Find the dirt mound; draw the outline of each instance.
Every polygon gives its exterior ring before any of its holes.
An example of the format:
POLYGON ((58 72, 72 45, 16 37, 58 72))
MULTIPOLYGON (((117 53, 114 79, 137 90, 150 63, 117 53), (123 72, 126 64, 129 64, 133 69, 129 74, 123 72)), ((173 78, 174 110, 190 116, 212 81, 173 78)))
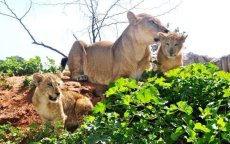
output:
MULTIPOLYGON (((5 124, 10 123, 14 126, 21 127, 24 129, 28 127, 31 124, 35 122, 41 123, 41 120, 39 116, 35 110, 32 104, 32 98, 35 88, 33 87, 24 87, 23 84, 23 80, 26 78, 22 76, 23 77, 10 77, 6 79, 8 86, 0 86, 0 124, 5 124)), ((80 83, 71 81, 67 78, 66 77, 62 80, 64 81, 63 89, 66 89, 78 92, 90 98, 91 98, 92 102, 95 104, 102 99, 102 94, 104 91, 106 87, 105 86, 84 82, 80 83)))

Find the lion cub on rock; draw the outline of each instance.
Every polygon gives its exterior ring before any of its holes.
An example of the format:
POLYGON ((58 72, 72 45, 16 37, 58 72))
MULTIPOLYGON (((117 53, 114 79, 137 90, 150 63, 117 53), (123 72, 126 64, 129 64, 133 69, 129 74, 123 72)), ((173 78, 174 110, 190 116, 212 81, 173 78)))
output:
POLYGON ((82 121, 84 116, 91 112, 93 107, 93 106, 89 98, 85 97, 82 95, 71 91, 67 91, 61 90, 61 75, 47 74, 43 74, 37 73, 33 75, 33 79, 35 83, 36 87, 34 94, 32 98, 32 102, 40 116, 44 123, 45 122, 52 122, 61 121, 63 125, 67 128, 70 128, 74 126, 78 126, 82 121))
POLYGON ((157 69, 163 72, 166 72, 172 69, 179 67, 183 65, 183 61, 182 48, 186 38, 187 38, 187 35, 182 35, 175 33, 163 33, 159 32, 158 34, 159 38, 161 44, 159 50, 158 48, 157 56, 157 60, 160 64, 157 69))
POLYGON ((139 79, 145 69, 149 69, 151 65, 150 61, 151 59, 151 53, 149 45, 153 44, 158 32, 169 32, 161 23, 158 19, 150 15, 146 14, 140 14, 136 15, 129 11, 127 14, 129 25, 128 26, 121 35, 114 43, 106 41, 97 42, 93 44, 89 45, 82 41, 76 41, 73 45, 70 51, 68 58, 68 65, 70 72, 72 80, 78 80, 82 78, 82 76, 87 76, 89 81, 93 83, 102 84, 106 85, 111 82, 121 77, 131 77, 137 79, 139 79))

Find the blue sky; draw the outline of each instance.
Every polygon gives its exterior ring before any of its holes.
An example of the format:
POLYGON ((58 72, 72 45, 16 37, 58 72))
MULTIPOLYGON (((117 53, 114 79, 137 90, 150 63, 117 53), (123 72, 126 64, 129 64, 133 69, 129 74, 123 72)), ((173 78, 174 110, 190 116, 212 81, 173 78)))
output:
MULTIPOLYGON (((188 37, 185 43, 186 52, 190 51, 202 55, 208 55, 214 57, 219 57, 225 55, 230 54, 230 47, 228 43, 230 30, 230 22, 228 19, 230 11, 229 6, 230 1, 226 0, 217 1, 219 0, 173 0, 175 1, 167 0, 146 0, 142 6, 142 7, 147 9, 137 9, 132 11, 135 13, 148 13, 154 15, 158 15, 165 12, 174 7, 179 3, 181 5, 169 13, 159 17, 159 18, 165 25, 170 22, 170 27, 173 28, 179 27, 181 31, 187 31, 188 37), (162 5, 160 4, 165 3, 162 7, 149 10, 148 8, 162 5)), ((33 6, 31 11, 23 20, 23 21, 37 40, 56 48, 67 55, 75 39, 72 35, 74 32, 80 40, 81 39, 89 43, 88 33, 86 31, 82 31, 88 24, 88 20, 86 16, 81 13, 75 6, 70 6, 65 8, 58 6, 54 7, 50 6, 33 6)), ((0 59, 3 59, 9 56, 18 55, 27 59, 31 57, 38 56, 42 57, 43 59, 47 56, 54 59, 59 62, 62 56, 48 49, 32 44, 32 41, 29 36, 22 27, 16 20, 0 15, 0 59)), ((10 6, 15 10, 17 14, 22 15, 28 6, 28 0, 8 0, 10 6)), ((117 37, 116 33, 111 27, 103 32, 103 40, 115 41, 117 37)), ((37 2, 56 2, 62 0, 37 0, 37 2)), ((119 26, 119 34, 123 31, 127 24, 123 24, 119 26)), ((127 21, 126 14, 122 14, 119 19, 127 21)), ((7 10, 2 6, 0 6, 0 12, 7 12, 7 10)), ((99 8, 104 9, 106 3, 99 8)), ((114 10, 119 11, 119 8, 114 10)))

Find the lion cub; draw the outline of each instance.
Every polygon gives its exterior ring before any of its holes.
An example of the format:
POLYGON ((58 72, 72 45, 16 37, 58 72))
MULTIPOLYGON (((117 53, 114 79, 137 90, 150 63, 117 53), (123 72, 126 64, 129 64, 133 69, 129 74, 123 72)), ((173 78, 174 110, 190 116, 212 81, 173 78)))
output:
POLYGON ((92 111, 93 106, 89 98, 85 97, 82 95, 78 93, 76 93, 72 91, 61 90, 61 75, 35 73, 33 76, 33 79, 35 83, 36 87, 34 94, 32 98, 32 102, 40 116, 44 123, 45 122, 52 122, 61 121, 63 125, 67 128, 70 128, 74 126, 78 126, 83 121, 83 117, 92 111))
POLYGON ((165 72, 183 65, 182 52, 183 42, 184 44, 186 37, 187 39, 187 35, 182 35, 175 33, 163 33, 159 32, 158 34, 161 45, 157 53, 157 61, 161 64, 158 66, 158 70, 165 72))

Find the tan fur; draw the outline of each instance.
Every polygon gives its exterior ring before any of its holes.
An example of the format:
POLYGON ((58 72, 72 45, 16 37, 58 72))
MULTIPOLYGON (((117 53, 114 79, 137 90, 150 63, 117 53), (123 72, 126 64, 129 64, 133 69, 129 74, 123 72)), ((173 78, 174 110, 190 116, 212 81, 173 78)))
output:
POLYGON ((161 44, 160 48, 158 50, 157 55, 157 59, 160 64, 158 67, 159 70, 163 72, 179 67, 183 65, 182 47, 184 42, 187 37, 187 35, 182 35, 175 33, 168 33, 168 34, 159 32, 161 33, 158 34, 161 44))
POLYGON ((40 116, 44 123, 45 122, 52 122, 61 121, 64 126, 68 128, 72 127, 73 126, 78 126, 82 121, 84 116, 88 114, 88 113, 92 111, 93 106, 89 98, 85 97, 82 95, 78 93, 71 91, 62 90, 60 85, 62 81, 61 82, 60 76, 59 76, 52 74, 41 74, 37 73, 33 75, 33 78, 37 87, 36 86, 35 92, 32 98, 32 102, 40 116))
POLYGON ((88 45, 82 41, 76 41, 73 45, 70 51, 68 59, 68 65, 71 75, 71 79, 76 80, 81 75, 87 75, 90 82, 102 84, 106 85, 110 82, 115 80, 120 77, 131 77, 137 79, 139 79, 142 74, 144 70, 150 68, 151 53, 149 45, 154 43, 155 36, 160 32, 167 31, 167 29, 161 25, 160 21, 152 16, 147 14, 143 14, 135 15, 131 12, 128 12, 127 15, 129 22, 129 24, 122 34, 115 43, 104 41, 95 43, 91 45, 88 45))

